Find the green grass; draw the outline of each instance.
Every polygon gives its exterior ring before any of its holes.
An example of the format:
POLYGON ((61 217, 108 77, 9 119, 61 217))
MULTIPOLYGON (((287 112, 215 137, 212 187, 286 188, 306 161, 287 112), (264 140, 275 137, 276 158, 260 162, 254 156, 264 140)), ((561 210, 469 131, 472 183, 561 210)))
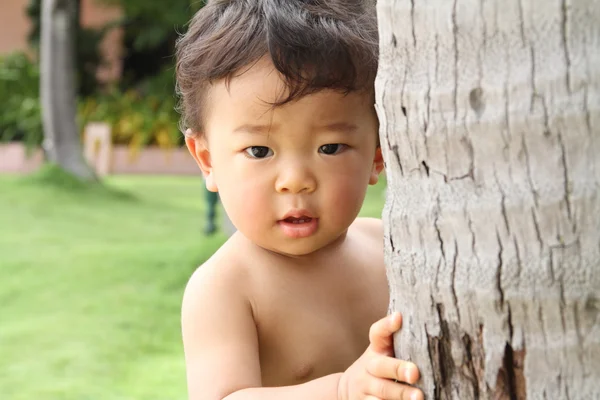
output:
MULTIPOLYGON (((102 185, 79 185, 51 171, 32 177, 23 178, 0 176, 0 399, 79 399, 123 400, 128 399, 184 399, 186 395, 184 368, 179 326, 179 310, 185 283, 196 266, 208 258, 225 238, 219 235, 209 238, 202 236, 204 217, 202 183, 200 178, 180 177, 111 177, 102 185)), ((362 215, 379 216, 383 201, 383 183, 370 189, 362 215)))

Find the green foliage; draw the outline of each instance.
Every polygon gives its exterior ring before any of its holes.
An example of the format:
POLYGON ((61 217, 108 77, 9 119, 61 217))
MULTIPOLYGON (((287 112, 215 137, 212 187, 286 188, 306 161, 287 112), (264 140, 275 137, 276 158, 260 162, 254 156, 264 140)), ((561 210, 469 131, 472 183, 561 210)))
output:
POLYGON ((26 8, 26 14, 30 20, 31 26, 30 31, 28 35, 28 40, 30 44, 34 47, 38 47, 40 39, 41 29, 41 0, 29 0, 28 4, 26 8))
MULTIPOLYGON (((141 0, 95 0, 108 4, 119 5, 123 11, 124 17, 99 29, 85 29, 77 24, 77 76, 79 100, 78 120, 81 128, 89 121, 106 121, 112 126, 114 144, 130 144, 133 156, 136 150, 145 145, 156 145, 166 148, 182 144, 182 136, 178 129, 179 116, 174 109, 176 104, 173 59, 175 40, 195 12, 204 5, 204 1, 190 0, 155 1, 141 0), (116 26, 121 26, 125 32, 124 44, 123 77, 117 86, 109 88, 99 86, 96 80, 96 71, 101 61, 98 50, 99 44, 106 32, 116 26)), ((41 145, 43 137, 39 92, 39 67, 22 54, 16 54, 0 60, 0 102, 3 112, 0 116, 0 139, 24 141, 30 148, 41 145)), ((32 23, 30 42, 34 50, 39 46, 41 0, 30 0, 27 11, 32 23)))
MULTIPOLYGON (((82 130, 87 122, 102 121, 110 124, 113 132, 113 143, 130 145, 133 153, 143 146, 156 145, 167 148, 182 144, 182 136, 178 129, 178 115, 175 110, 176 100, 174 93, 174 79, 172 69, 166 68, 158 75, 148 79, 139 85, 137 89, 123 91, 116 87, 79 100, 78 115, 79 125, 82 130)), ((0 139, 4 141, 22 141, 30 148, 39 147, 43 139, 43 132, 39 93, 39 66, 22 53, 16 53, 0 59, 0 103, 2 111, 0 115, 0 139)))
POLYGON ((204 5, 204 1, 190 0, 172 0, 168 2, 153 0, 97 0, 103 4, 120 6, 124 18, 116 23, 124 29, 124 54, 122 76, 118 86, 86 98, 80 108, 80 118, 81 124, 91 121, 107 121, 112 127, 114 144, 129 144, 133 155, 141 146, 154 145, 166 148, 182 144, 183 138, 178 129, 179 116, 175 110, 174 47, 176 39, 196 11, 204 5))
POLYGON ((120 6, 123 13, 123 18, 120 22, 124 32, 123 43, 124 49, 122 86, 128 89, 159 73, 166 67, 172 67, 174 63, 173 57, 175 43, 180 32, 184 32, 188 22, 197 10, 204 5, 204 1, 190 0, 173 0, 166 2, 159 0, 97 0, 103 3, 120 6))
POLYGON ((178 129, 178 122, 179 116, 175 110, 176 101, 173 90, 173 79, 172 70, 166 68, 162 73, 138 86, 136 90, 131 89, 124 92, 115 87, 106 93, 85 99, 80 105, 79 109, 80 125, 84 126, 87 122, 102 121, 111 125, 113 137, 113 143, 129 145, 133 155, 141 146, 152 145, 157 145, 163 148, 169 148, 182 143, 182 136, 178 129))
POLYGON ((39 85, 40 75, 38 66, 23 53, 16 53, 0 58, 0 110, 0 140, 6 141, 15 140, 23 141, 30 148, 39 146, 43 139, 43 135, 39 94, 39 85))
POLYGON ((161 46, 161 44, 172 39, 178 29, 182 30, 193 15, 198 10, 205 4, 205 1, 200 0, 173 0, 166 2, 159 0, 98 0, 103 3, 107 4, 120 6, 125 16, 124 27, 130 34, 133 39, 132 44, 133 49, 137 51, 142 51, 151 50, 161 46))
POLYGON ((91 95, 97 91, 98 87, 98 82, 96 78, 97 71, 102 62, 99 47, 104 36, 111 27, 108 26, 102 29, 96 29, 80 28, 77 34, 76 43, 76 67, 77 75, 76 77, 77 91, 80 96, 86 96, 91 95))

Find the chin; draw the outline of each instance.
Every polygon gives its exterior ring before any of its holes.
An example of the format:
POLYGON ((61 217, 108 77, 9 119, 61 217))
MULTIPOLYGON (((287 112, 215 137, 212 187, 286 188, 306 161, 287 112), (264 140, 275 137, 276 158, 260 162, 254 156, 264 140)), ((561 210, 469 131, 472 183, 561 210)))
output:
POLYGON ((292 245, 283 245, 268 249, 271 251, 285 256, 296 257, 306 256, 318 251, 321 247, 316 245, 304 244, 297 243, 292 245))
POLYGON ((271 249, 271 251, 284 255, 295 257, 307 256, 326 248, 337 242, 340 238, 346 235, 340 235, 333 238, 328 238, 331 240, 324 240, 324 237, 318 238, 315 237, 302 239, 294 239, 281 244, 275 248, 271 249))

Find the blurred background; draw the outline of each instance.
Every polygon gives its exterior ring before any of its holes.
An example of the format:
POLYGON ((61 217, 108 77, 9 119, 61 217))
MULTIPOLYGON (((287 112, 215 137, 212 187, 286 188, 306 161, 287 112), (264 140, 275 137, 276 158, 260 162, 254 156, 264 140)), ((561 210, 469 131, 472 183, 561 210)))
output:
MULTIPOLYGON (((179 33, 185 32, 187 22, 203 3, 188 0, 74 0, 73 49, 77 133, 74 137, 94 175, 85 180, 59 167, 42 148, 44 133, 40 95, 41 0, 1 0, 0 9, 0 399, 186 399, 185 374, 178 315, 183 291, 189 275, 225 241, 230 232, 219 208, 213 221, 217 198, 208 196, 196 166, 182 147, 174 89, 174 45, 179 33)), ((385 181, 370 189, 361 215, 379 217, 383 205, 385 181)))

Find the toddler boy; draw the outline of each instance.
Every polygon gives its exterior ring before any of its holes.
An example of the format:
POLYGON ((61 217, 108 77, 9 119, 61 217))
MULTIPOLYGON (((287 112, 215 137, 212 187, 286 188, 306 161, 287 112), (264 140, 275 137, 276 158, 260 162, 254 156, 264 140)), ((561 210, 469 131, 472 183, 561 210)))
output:
POLYGON ((197 13, 177 47, 177 76, 187 145, 205 177, 207 189, 219 193, 222 204, 238 230, 190 279, 182 305, 182 326, 190 398, 195 400, 290 399, 421 399, 423 394, 411 385, 419 378, 416 365, 393 358, 392 333, 400 328, 400 315, 385 317, 389 298, 383 258, 383 240, 381 220, 356 219, 369 184, 376 184, 384 163, 378 144, 378 123, 374 107, 373 85, 377 67, 377 31, 374 3, 363 0, 212 0, 197 13))

